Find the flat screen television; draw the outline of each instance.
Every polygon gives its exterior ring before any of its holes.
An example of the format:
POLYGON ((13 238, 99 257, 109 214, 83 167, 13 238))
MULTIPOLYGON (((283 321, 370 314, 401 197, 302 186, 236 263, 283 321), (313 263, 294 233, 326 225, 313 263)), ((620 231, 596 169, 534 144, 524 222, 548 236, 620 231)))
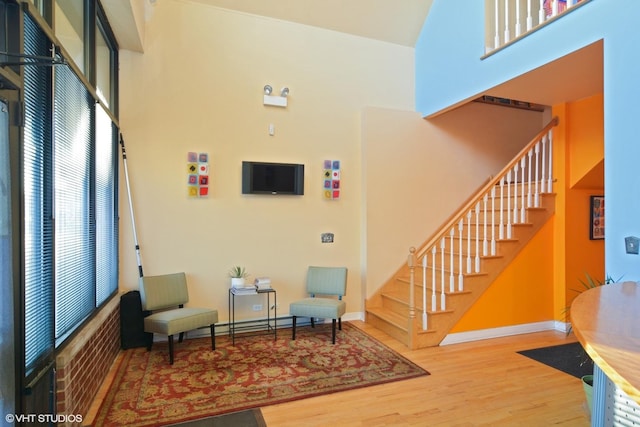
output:
POLYGON ((249 161, 242 161, 242 194, 249 194, 295 195, 304 195, 304 164, 276 163, 257 162, 249 161))

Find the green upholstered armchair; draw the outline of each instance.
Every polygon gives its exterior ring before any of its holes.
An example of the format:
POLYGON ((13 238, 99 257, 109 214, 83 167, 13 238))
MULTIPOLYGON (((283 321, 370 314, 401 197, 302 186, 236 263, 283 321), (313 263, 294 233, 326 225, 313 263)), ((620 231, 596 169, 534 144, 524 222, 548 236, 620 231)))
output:
POLYGON ((297 317, 310 317, 312 327, 314 327, 314 318, 332 319, 332 343, 335 344, 336 334, 336 322, 337 320, 341 331, 341 318, 344 314, 346 310, 346 305, 342 298, 346 293, 347 267, 324 267, 310 266, 308 270, 306 282, 307 291, 310 295, 310 297, 294 302, 290 304, 290 313, 292 316, 292 339, 295 340, 296 332, 296 321, 297 317), (321 295, 324 297, 317 297, 321 295))
MULTIPOLYGON (((139 280, 142 309, 153 312, 144 319, 144 332, 164 334, 168 336, 170 364, 174 362, 173 341, 173 335, 179 333, 179 343, 183 340, 184 332, 204 327, 209 327, 211 333, 212 349, 215 350, 215 323, 219 321, 217 309, 186 307, 182 306, 189 301, 185 272, 164 275, 141 277, 139 280)), ((153 339, 147 349, 151 350, 153 339)))

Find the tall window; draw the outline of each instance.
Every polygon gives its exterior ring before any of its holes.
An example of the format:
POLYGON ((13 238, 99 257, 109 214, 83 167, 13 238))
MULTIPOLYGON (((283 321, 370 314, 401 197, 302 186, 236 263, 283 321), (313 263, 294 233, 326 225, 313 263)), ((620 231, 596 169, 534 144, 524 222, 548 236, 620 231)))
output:
POLYGON ((56 0, 54 14, 55 20, 54 24, 56 37, 62 44, 72 57, 68 59, 72 59, 82 72, 86 73, 84 67, 85 59, 84 55, 85 51, 85 29, 84 20, 85 0, 56 0))
MULTIPOLYGON (((51 357, 54 340, 53 317, 54 292, 53 271, 53 219, 51 192, 52 136, 50 131, 52 90, 51 83, 51 69, 46 67, 26 66, 24 70, 25 119, 23 149, 24 230, 25 332, 25 367, 28 373, 33 369, 38 361, 51 357)), ((27 55, 43 56, 49 53, 50 45, 43 32, 26 14, 24 24, 24 50, 27 55)))
MULTIPOLYGON (((24 224, 24 311, 25 315, 24 358, 25 378, 32 378, 54 356, 55 350, 89 318, 117 289, 118 278, 117 129, 111 107, 116 105, 118 99, 110 88, 118 86, 108 83, 109 105, 104 98, 94 99, 91 93, 98 93, 96 81, 89 87, 67 64, 52 67, 24 66, 24 95, 25 115, 23 149, 24 224)), ((42 57, 51 56, 54 43, 30 16, 24 13, 24 54, 42 57)), ((116 75, 117 60, 115 43, 105 31, 101 45, 87 50, 95 60, 88 63, 103 63, 103 71, 113 80, 116 75), (110 58, 107 66, 96 57, 106 55, 110 58)), ((68 10, 94 0, 57 0, 57 6, 68 11, 64 18, 72 22, 68 10)), ((69 61, 74 60, 81 69, 82 62, 72 58, 63 58, 69 61)), ((65 45, 65 50, 75 57, 74 52, 65 45)))
POLYGON ((68 67, 56 67, 54 73, 54 116, 53 163, 55 240, 55 337, 59 341, 95 309, 95 246, 94 217, 95 213, 92 197, 92 161, 95 157, 92 138, 94 103, 87 90, 68 67))

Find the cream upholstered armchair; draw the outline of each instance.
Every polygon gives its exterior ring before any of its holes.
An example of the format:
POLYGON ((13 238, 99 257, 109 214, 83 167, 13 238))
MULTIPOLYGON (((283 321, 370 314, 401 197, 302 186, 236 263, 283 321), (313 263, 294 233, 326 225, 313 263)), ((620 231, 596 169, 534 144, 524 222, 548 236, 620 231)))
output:
POLYGON ((312 327, 314 327, 314 318, 332 319, 332 343, 335 344, 336 334, 336 320, 341 331, 341 318, 344 314, 346 310, 346 305, 342 298, 346 293, 347 267, 324 267, 310 266, 307 273, 306 287, 310 297, 294 302, 290 304, 290 313, 292 316, 292 340, 295 340, 296 332, 296 321, 297 317, 310 317, 312 327), (324 297, 317 297, 321 295, 324 297))
MULTIPOLYGON (((142 309, 153 312, 148 316, 144 318, 144 332, 164 334, 168 336, 170 364, 174 362, 174 351, 173 335, 179 333, 179 342, 183 341, 184 332, 209 326, 211 334, 212 347, 215 351, 215 325, 218 321, 218 313, 216 309, 187 307, 182 306, 189 300, 185 273, 178 273, 154 276, 141 277, 139 280, 142 309)), ((151 340, 147 350, 151 350, 153 340, 151 340)))

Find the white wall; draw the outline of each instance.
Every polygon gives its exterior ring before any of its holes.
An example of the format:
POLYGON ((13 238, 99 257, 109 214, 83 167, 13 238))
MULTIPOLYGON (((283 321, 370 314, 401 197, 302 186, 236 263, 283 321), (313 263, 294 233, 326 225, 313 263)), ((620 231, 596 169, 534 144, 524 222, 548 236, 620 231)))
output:
MULTIPOLYGON (((121 126, 126 145, 132 197, 144 275, 186 271, 190 283, 192 302, 219 308, 221 321, 227 318, 227 271, 235 264, 244 264, 253 276, 270 276, 278 292, 280 313, 287 313, 289 302, 304 295, 304 276, 308 265, 346 265, 349 269, 347 312, 362 312, 361 225, 361 110, 365 105, 410 111, 414 104, 413 49, 307 26, 223 10, 182 0, 158 0, 145 30, 144 54, 122 50, 120 72, 121 126), (306 164, 305 196, 246 196, 241 194, 241 160, 293 162, 306 164), (189 151, 210 153, 212 187, 210 197, 196 200, 187 197, 186 155, 189 151), (342 161, 343 197, 335 202, 322 198, 322 165, 325 158, 342 161), (289 106, 285 109, 262 105, 262 87, 270 83, 277 91, 283 86, 290 87, 289 106), (334 244, 321 244, 321 232, 335 232, 334 244), (275 136, 268 136, 268 125, 274 123, 275 136)), ((122 177, 121 200, 121 289, 136 288, 138 275, 126 191, 122 177)), ((247 302, 247 317, 254 315, 248 308, 254 302, 247 302)))
POLYGON ((364 191, 365 255, 367 296, 369 296, 405 263, 411 246, 418 248, 477 190, 502 169, 545 125, 543 113, 478 103, 474 102, 430 120, 424 119, 418 113, 369 108, 363 113, 363 143, 362 154, 364 191))

